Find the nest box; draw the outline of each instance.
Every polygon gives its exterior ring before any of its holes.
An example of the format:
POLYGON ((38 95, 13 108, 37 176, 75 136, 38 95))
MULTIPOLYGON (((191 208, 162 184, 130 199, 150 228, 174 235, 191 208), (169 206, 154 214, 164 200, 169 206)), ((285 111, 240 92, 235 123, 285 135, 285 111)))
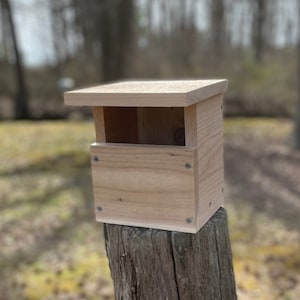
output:
POLYGON ((96 220, 100 222, 195 233, 201 228, 223 203, 223 120, 222 103, 223 95, 227 88, 227 80, 183 80, 181 81, 129 81, 97 86, 65 93, 65 104, 73 106, 92 106, 96 132, 96 142, 91 145, 91 161, 96 220))

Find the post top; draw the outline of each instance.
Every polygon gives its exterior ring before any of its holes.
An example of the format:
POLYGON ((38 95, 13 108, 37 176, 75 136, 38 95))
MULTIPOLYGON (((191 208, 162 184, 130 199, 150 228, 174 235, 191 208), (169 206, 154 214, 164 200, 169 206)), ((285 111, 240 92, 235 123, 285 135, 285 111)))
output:
POLYGON ((77 90, 64 93, 65 105, 76 106, 109 106, 132 107, 186 107, 226 91, 228 83, 226 79, 220 79, 216 80, 191 80, 147 81, 127 81, 101 85, 77 90))

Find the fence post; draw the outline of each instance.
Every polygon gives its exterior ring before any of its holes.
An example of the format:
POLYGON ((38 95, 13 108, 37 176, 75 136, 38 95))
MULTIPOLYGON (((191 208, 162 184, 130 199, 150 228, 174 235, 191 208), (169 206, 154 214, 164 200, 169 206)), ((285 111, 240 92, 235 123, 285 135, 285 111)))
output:
POLYGON ((170 299, 174 300, 179 299, 189 300, 196 299, 211 300, 236 300, 236 294, 231 252, 226 213, 221 207, 200 230, 197 234, 184 233, 117 225, 105 224, 105 236, 106 248, 114 284, 116 300, 126 299, 170 299))

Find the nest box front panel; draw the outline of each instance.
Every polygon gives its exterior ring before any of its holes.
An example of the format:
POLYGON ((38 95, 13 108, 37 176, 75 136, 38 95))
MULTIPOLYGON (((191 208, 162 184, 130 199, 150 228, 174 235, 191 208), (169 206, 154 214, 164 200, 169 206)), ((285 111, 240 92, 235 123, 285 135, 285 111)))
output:
POLYGON ((195 150, 188 150, 183 147, 153 146, 136 146, 99 143, 91 146, 92 169, 96 217, 98 221, 110 223, 148 227, 170 230, 176 230, 190 232, 196 232, 195 227, 196 222, 195 209, 195 150))

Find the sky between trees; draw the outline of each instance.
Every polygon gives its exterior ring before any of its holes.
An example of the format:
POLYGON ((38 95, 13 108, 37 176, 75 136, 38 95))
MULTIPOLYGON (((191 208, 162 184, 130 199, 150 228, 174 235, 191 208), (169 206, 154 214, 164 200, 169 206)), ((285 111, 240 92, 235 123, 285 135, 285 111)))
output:
MULTIPOLYGON (((53 38, 51 27, 50 4, 51 0, 11 0, 16 24, 16 29, 25 64, 29 66, 34 66, 53 63, 55 59, 55 51, 53 47, 53 38)), ((297 28, 299 28, 297 17, 297 0, 272 0, 274 7, 274 17, 272 29, 273 42, 278 48, 290 43, 295 44, 297 41, 297 28)), ((251 44, 251 15, 249 11, 247 0, 226 0, 230 5, 229 17, 231 20, 229 29, 233 43, 241 43, 246 46, 251 44), (240 23, 244 24, 241 30, 240 23), (239 34, 242 29, 243 34, 239 34)), ((160 4, 161 0, 136 0, 135 5, 140 10, 139 21, 142 25, 145 21, 145 9, 148 1, 153 2, 152 26, 159 28, 160 23, 164 21, 162 17, 160 4)), ((198 28, 202 31, 209 31, 208 9, 208 5, 210 1, 197 1, 196 22, 198 28)), ((70 44, 74 43, 75 35, 70 31, 70 44)), ((67 19, 72 20, 72 12, 68 12, 67 19)), ((192 3, 194 0, 186 0, 187 3, 192 3)), ((2 38, 2 30, 0 30, 0 37, 2 38)), ((61 0, 67 3, 70 0, 61 0)), ((139 42, 143 43, 142 38, 139 42)), ((163 0, 169 2, 169 0, 163 0)))

